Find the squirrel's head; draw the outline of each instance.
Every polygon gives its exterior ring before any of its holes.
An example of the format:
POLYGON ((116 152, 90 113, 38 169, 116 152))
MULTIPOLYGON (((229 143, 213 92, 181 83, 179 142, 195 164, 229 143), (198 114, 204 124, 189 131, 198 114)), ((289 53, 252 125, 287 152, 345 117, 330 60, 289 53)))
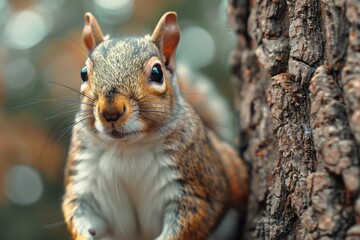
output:
POLYGON ((81 71, 81 77, 83 81, 81 88, 82 98, 82 111, 79 115, 85 118, 91 130, 105 140, 130 141, 135 141, 141 138, 152 136, 161 136, 166 130, 166 125, 174 119, 177 106, 177 90, 174 83, 175 60, 176 50, 180 37, 176 13, 168 12, 162 16, 152 34, 142 37, 126 37, 114 38, 104 37, 96 19, 91 13, 85 13, 85 24, 83 32, 83 38, 89 54, 86 65, 81 71))

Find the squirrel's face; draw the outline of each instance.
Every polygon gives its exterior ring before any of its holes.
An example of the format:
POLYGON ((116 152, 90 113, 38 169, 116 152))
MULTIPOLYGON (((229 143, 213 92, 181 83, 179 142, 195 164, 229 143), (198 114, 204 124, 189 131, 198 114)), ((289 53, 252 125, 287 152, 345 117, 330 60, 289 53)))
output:
POLYGON ((106 140, 127 141, 135 141, 148 137, 152 138, 164 135, 170 129, 167 125, 175 120, 177 108, 177 101, 174 87, 173 76, 175 69, 175 60, 176 50, 180 37, 176 13, 168 12, 161 18, 152 34, 144 37, 129 37, 117 39, 109 39, 103 36, 101 29, 92 13, 85 13, 85 25, 83 31, 84 42, 89 52, 89 56, 81 73, 83 83, 81 87, 82 99, 82 110, 78 115, 78 121, 88 121, 86 125, 95 134, 106 140))
POLYGON ((172 74, 167 68, 159 50, 154 43, 151 42, 149 37, 127 37, 129 38, 108 40, 104 41, 97 46, 89 56, 81 73, 83 81, 81 88, 83 105, 82 106, 82 111, 91 113, 88 119, 88 126, 98 135, 103 139, 107 140, 134 141, 148 137, 159 137, 167 130, 166 125, 173 120, 177 108, 176 103, 177 101, 173 83, 172 74))

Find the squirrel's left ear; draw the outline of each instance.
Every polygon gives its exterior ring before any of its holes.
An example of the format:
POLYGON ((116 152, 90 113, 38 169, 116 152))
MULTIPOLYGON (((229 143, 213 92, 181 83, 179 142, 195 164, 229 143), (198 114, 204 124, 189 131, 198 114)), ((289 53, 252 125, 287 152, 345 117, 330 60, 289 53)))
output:
POLYGON ((162 16, 153 32, 151 37, 152 41, 160 50, 165 60, 166 66, 172 74, 175 70, 175 65, 176 49, 180 39, 180 34, 179 27, 177 23, 177 14, 174 12, 167 12, 162 16))
POLYGON ((88 12, 84 15, 85 23, 83 30, 83 39, 86 46, 89 52, 93 50, 96 46, 104 40, 104 37, 101 29, 95 17, 89 12, 88 12))

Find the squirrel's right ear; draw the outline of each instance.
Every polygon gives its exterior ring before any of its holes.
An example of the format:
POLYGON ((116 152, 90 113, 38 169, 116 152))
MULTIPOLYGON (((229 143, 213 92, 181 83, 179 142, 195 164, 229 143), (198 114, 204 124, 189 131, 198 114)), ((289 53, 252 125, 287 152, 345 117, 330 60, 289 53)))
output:
POLYGON ((101 29, 95 17, 89 12, 86 12, 84 16, 85 24, 83 30, 83 39, 86 46, 89 52, 93 50, 96 46, 104 40, 104 37, 101 29))
POLYGON ((180 34, 179 27, 177 23, 177 14, 174 12, 167 12, 162 16, 152 34, 151 39, 153 43, 157 46, 163 55, 167 68, 173 73, 175 70, 175 65, 176 49, 180 39, 180 34))

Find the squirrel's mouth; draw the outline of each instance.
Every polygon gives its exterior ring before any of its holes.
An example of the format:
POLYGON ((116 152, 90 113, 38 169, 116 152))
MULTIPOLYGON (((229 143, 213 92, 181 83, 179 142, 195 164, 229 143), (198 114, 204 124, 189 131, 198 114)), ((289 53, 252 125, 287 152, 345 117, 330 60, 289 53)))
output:
POLYGON ((108 133, 108 135, 109 135, 113 138, 118 139, 122 139, 126 138, 130 136, 134 136, 139 134, 139 132, 137 131, 125 132, 121 132, 114 130, 113 131, 108 133))

